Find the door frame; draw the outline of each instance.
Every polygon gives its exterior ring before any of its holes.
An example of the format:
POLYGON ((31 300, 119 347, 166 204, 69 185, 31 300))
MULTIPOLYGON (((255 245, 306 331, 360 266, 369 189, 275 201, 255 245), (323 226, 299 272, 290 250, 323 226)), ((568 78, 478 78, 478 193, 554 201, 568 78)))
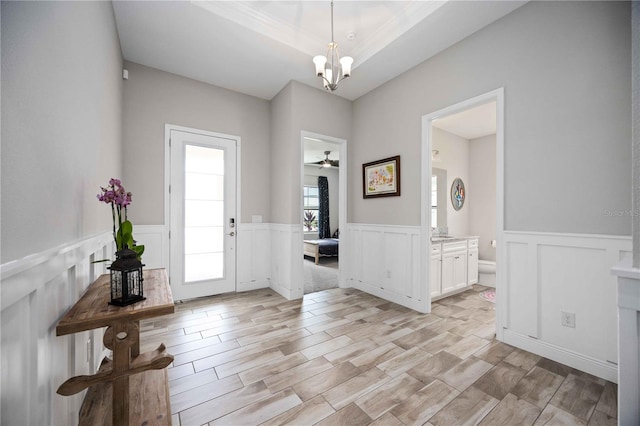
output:
MULTIPOLYGON (((303 220, 304 162, 304 138, 318 139, 338 145, 339 153, 339 160, 342 165, 339 169, 339 186, 338 208, 339 212, 338 225, 340 232, 339 257, 338 268, 338 282, 340 288, 347 288, 345 268, 341 265, 347 265, 346 261, 348 250, 347 211, 347 140, 326 135, 302 130, 300 133, 299 182, 299 194, 297 202, 300 220, 300 224, 301 230, 304 222, 303 220)), ((304 268, 304 234, 302 231, 299 242, 293 250, 294 259, 297 257, 301 261, 300 266, 304 268)))
POLYGON ((432 120, 467 110, 473 107, 495 101, 496 105, 496 242, 496 339, 502 341, 504 328, 507 320, 506 310, 507 306, 506 283, 506 262, 504 246, 504 164, 504 86, 494 90, 466 100, 428 114, 422 117, 421 204, 421 247, 423 251, 421 257, 421 282, 426 283, 426 312, 431 312, 430 273, 430 264, 431 242, 430 238, 431 216, 431 178, 432 160, 431 156, 432 142, 432 120))
POLYGON ((235 291, 237 291, 238 285, 238 275, 237 271, 238 259, 238 239, 237 234, 241 216, 241 140, 240 136, 232 135, 176 125, 170 124, 165 124, 164 159, 164 180, 163 184, 164 208, 164 221, 163 244, 167 248, 165 260, 165 268, 170 269, 171 261, 170 227, 171 221, 170 213, 171 211, 170 204, 171 150, 170 139, 172 130, 232 140, 235 142, 236 152, 236 163, 235 167, 236 177, 235 230, 236 228, 235 259, 234 265, 235 271, 235 291))

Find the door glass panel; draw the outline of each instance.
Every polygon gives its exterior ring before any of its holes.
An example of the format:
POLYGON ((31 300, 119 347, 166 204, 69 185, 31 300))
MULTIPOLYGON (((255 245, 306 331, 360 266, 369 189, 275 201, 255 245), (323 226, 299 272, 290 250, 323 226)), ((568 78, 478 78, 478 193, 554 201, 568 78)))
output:
POLYGON ((186 145, 185 152, 184 257, 185 283, 213 279, 224 278, 224 160, 225 150, 191 145, 186 145))
POLYGON ((191 200, 185 198, 185 227, 202 226, 224 226, 224 201, 191 200))
POLYGON ((224 276, 224 253, 220 252, 221 253, 214 253, 192 254, 185 255, 185 283, 202 281, 214 278, 219 278, 224 276))

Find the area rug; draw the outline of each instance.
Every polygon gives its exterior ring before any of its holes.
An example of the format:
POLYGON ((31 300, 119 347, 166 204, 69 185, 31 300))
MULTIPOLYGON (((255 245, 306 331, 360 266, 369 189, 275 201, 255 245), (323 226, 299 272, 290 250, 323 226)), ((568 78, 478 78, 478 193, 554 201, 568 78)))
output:
POLYGON ((479 293, 479 296, 488 301, 492 303, 496 303, 495 302, 496 297, 495 290, 491 289, 493 290, 486 290, 479 293))

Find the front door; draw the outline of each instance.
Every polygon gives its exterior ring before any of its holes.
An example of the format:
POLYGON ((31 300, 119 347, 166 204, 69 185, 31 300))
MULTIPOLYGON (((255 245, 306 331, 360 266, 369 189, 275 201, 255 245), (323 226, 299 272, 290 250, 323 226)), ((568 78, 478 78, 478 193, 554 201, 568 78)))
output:
POLYGON ((236 287, 235 225, 236 203, 236 138, 170 129, 170 278, 173 295, 177 301, 235 291, 236 287))

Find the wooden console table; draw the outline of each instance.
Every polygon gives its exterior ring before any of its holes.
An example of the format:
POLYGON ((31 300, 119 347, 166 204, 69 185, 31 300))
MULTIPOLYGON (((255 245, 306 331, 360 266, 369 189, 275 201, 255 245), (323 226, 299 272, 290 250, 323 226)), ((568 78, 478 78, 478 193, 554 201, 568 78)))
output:
POLYGON ((80 424, 111 424, 115 426, 133 424, 171 424, 166 368, 173 360, 173 356, 166 353, 163 343, 154 351, 140 354, 139 320, 174 313, 174 304, 166 270, 162 269, 143 270, 145 300, 123 307, 114 306, 107 303, 110 299, 110 274, 101 275, 86 291, 74 306, 65 314, 56 327, 56 335, 61 336, 107 326, 103 341, 105 346, 113 352, 112 359, 104 358, 97 374, 77 376, 69 379, 58 388, 58 394, 69 396, 89 388, 80 413, 80 424), (130 395, 130 378, 133 374, 131 381, 133 385, 130 395))

